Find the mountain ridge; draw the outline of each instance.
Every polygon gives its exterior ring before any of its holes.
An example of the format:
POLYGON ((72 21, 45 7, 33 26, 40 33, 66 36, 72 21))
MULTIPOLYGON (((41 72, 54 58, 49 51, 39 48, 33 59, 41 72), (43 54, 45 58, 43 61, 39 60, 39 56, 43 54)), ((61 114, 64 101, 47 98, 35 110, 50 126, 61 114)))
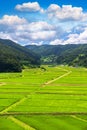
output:
POLYGON ((58 64, 62 64, 67 65, 65 64, 76 66, 82 66, 87 67, 87 44, 69 44, 65 45, 44 45, 38 46, 34 45, 30 45, 24 46, 27 48, 31 50, 37 54, 41 56, 42 63, 47 64, 51 64, 53 63, 58 64))
POLYGON ((31 65, 29 66, 35 65, 39 65, 40 63, 39 56, 38 56, 35 54, 30 50, 29 50, 26 48, 10 40, 6 39, 0 39, 0 71, 8 71, 6 72, 11 71, 21 71, 24 64, 25 65, 31 65), (19 66, 18 67, 18 68, 15 67, 19 66))

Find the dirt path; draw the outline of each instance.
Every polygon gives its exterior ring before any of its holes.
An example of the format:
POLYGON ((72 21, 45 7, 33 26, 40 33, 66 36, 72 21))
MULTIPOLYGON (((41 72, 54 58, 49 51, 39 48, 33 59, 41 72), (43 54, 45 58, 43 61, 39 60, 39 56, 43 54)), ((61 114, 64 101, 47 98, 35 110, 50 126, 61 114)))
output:
MULTIPOLYGON (((8 116, 9 119, 13 121, 13 122, 17 124, 26 130, 35 130, 35 129, 23 122, 19 120, 12 116, 8 116)), ((14 107, 15 107, 26 100, 28 95, 25 95, 27 96, 21 99, 15 103, 6 108, 0 112, 0 114, 8 114, 8 111, 14 107)), ((70 74, 72 71, 67 71, 66 73, 60 76, 59 77, 49 81, 44 84, 43 87, 51 83, 64 77, 70 74)), ((33 94, 35 94, 35 92, 30 93, 33 94)))
MULTIPOLYGON (((18 125, 26 130, 35 130, 35 129, 23 122, 12 116, 8 116, 8 118, 18 125)), ((5 114, 9 115, 8 111, 14 107, 25 101, 27 98, 28 97, 25 97, 23 98, 17 102, 3 110, 3 111, 0 112, 1 115, 5 114)))
POLYGON ((0 82, 0 86, 5 85, 7 84, 3 82, 0 82))
POLYGON ((36 129, 23 122, 12 116, 10 116, 7 118, 11 120, 18 125, 26 130, 34 130, 36 129))
POLYGON ((57 68, 60 69, 64 71, 69 72, 69 70, 59 67, 57 68))
MULTIPOLYGON (((27 96, 25 97, 13 104, 1 111, 0 114, 6 113, 11 109, 14 107, 15 107, 26 100, 27 98, 27 96)), ((68 72, 60 76, 59 77, 49 81, 44 84, 43 87, 46 85, 50 84, 51 83, 64 77, 70 74, 71 73, 73 72, 71 71, 68 72)), ((33 94, 37 92, 35 92, 30 93, 33 94)))
POLYGON ((72 115, 70 116, 76 119, 87 123, 87 120, 81 118, 74 115, 72 115))
POLYGON ((54 79, 47 82, 42 86, 44 87, 46 85, 53 83, 53 82, 62 78, 70 74, 71 73, 73 72, 71 71, 68 72, 54 79))
POLYGON ((26 100, 28 98, 26 97, 23 98, 15 103, 6 108, 0 112, 0 114, 6 113, 11 109, 14 107, 15 107, 26 100))

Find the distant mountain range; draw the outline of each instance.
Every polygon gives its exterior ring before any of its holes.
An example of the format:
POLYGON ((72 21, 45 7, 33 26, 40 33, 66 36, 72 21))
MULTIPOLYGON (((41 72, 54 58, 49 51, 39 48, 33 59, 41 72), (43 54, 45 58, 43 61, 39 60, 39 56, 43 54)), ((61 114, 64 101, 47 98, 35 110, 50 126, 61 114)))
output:
POLYGON ((24 47, 10 40, 0 39, 0 72, 21 72, 23 67, 27 66, 32 67, 36 66, 40 66, 41 62, 43 64, 61 64, 65 65, 80 66, 87 67, 87 44, 76 44, 58 45, 43 45, 39 46, 33 45, 28 45, 24 47))
POLYGON ((41 62, 45 64, 62 64, 66 65, 66 64, 74 66, 82 66, 87 67, 87 44, 69 44, 65 45, 44 45, 38 46, 34 45, 30 45, 24 46, 27 48, 37 54, 41 57, 41 62))
POLYGON ((40 63, 40 57, 35 54, 30 50, 22 46, 21 46, 18 44, 10 40, 0 39, 0 72, 2 72, 6 71, 4 72, 8 71, 6 72, 11 71, 21 71, 23 66, 26 65, 31 66, 35 65, 39 65, 40 63))

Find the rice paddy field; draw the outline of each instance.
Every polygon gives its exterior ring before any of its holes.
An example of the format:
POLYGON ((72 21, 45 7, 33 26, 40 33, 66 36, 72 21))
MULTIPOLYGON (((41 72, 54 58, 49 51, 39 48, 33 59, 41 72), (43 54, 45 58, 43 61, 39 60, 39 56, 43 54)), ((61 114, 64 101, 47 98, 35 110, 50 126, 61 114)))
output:
POLYGON ((21 73, 0 73, 0 130, 52 130, 87 130, 87 69, 85 68, 76 68, 64 66, 58 66, 54 67, 48 66, 44 66, 46 70, 40 68, 30 69, 26 69, 21 73))

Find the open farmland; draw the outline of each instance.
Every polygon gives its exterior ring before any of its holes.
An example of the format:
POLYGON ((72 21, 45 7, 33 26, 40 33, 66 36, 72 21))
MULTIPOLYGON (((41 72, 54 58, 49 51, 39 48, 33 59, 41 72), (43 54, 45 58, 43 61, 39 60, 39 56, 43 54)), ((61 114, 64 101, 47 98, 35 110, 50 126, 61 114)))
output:
POLYGON ((76 68, 64 66, 53 67, 43 66, 47 69, 46 70, 42 68, 32 69, 26 69, 21 73, 0 73, 0 130, 7 130, 5 129, 12 130, 71 130, 87 130, 87 70, 84 68, 76 68))

